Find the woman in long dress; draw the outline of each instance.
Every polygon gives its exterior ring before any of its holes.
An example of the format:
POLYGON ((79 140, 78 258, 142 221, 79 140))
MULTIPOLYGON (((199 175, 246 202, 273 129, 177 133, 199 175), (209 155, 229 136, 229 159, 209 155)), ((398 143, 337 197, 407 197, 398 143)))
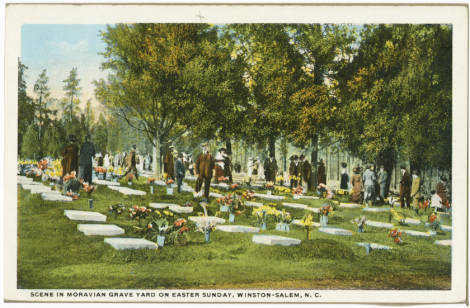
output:
POLYGON ((362 203, 361 190, 362 192, 362 179, 360 174, 359 173, 359 168, 354 168, 353 173, 354 173, 352 177, 351 176, 352 192, 350 198, 351 201, 357 203, 362 203))

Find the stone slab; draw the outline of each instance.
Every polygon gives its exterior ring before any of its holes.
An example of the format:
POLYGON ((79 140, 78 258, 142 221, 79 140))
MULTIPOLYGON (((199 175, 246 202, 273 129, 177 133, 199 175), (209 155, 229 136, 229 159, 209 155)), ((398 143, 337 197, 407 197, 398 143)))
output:
POLYGON ((46 201, 51 201, 70 202, 74 200, 72 198, 68 196, 64 196, 59 193, 60 192, 54 191, 50 191, 52 192, 42 193, 41 195, 42 199, 46 201))
POLYGON ((340 203, 340 207, 343 208, 348 208, 352 209, 357 208, 361 208, 362 206, 361 204, 351 203, 340 203))
POLYGON ((285 199, 285 196, 270 195, 264 194, 256 193, 255 192, 254 197, 266 199, 271 200, 281 200, 285 199))
POLYGON ((424 232, 412 230, 401 230, 402 233, 405 234, 413 236, 422 237, 430 237, 434 234, 430 233, 424 232))
POLYGON ((256 227, 247 226, 239 225, 219 225, 216 227, 216 231, 217 230, 225 232, 231 232, 250 233, 254 233, 259 232, 260 229, 256 227))
POLYGON ((114 248, 118 250, 133 249, 155 249, 157 248, 157 244, 153 242, 144 239, 138 238, 106 238, 105 237, 104 242, 110 245, 114 248))
POLYGON ((301 242, 301 240, 292 238, 273 235, 254 235, 252 239, 252 243, 267 245, 271 246, 275 245, 290 246, 299 245, 301 242))
POLYGON ((213 224, 213 225, 217 224, 221 224, 225 223, 225 219, 213 216, 190 216, 188 219, 188 220, 193 222, 198 225, 202 225, 213 224))
POLYGON ((115 182, 106 180, 97 180, 93 181, 93 184, 103 185, 114 186, 120 186, 120 183, 119 182, 115 182))
POLYGON ((106 216, 100 213, 87 211, 68 210, 64 210, 64 215, 67 217, 71 220, 88 221, 92 221, 105 222, 106 220, 106 216))
POLYGON ((245 204, 246 206, 253 207, 260 207, 264 205, 261 203, 250 201, 246 201, 245 204))
POLYGON ((445 232, 452 232, 452 226, 446 225, 440 225, 440 229, 445 232))
POLYGON ((193 207, 184 207, 174 204, 172 204, 168 206, 169 210, 176 213, 183 214, 188 214, 193 212, 193 207))
POLYGON ((351 236, 352 235, 352 231, 347 230, 339 228, 326 227, 323 227, 319 228, 320 233, 321 232, 333 235, 347 236, 351 236))
POLYGON ((362 209, 364 210, 362 211, 371 212, 386 212, 390 211, 390 208, 386 208, 372 207, 367 207, 362 209))
POLYGON ((90 236, 94 235, 103 236, 110 236, 121 235, 125 233, 124 229, 121 228, 115 225, 97 224, 78 224, 77 229, 85 235, 90 236))
POLYGON ((366 220, 366 223, 364 223, 368 226, 380 228, 383 228, 390 229, 394 227, 393 224, 389 223, 382 222, 376 221, 375 221, 366 220))
POLYGON ((371 243, 359 242, 357 243, 355 243, 359 246, 365 247, 368 244, 370 244, 370 248, 374 250, 391 250, 392 248, 388 246, 375 243, 371 243))
POLYGON ((434 243, 434 244, 444 246, 451 246, 452 244, 452 240, 436 240, 434 243))
POLYGON ((169 203, 149 203, 149 207, 151 207, 155 209, 163 209, 167 208, 171 205, 176 205, 177 207, 177 204, 169 203))
POLYGON ((404 220, 403 218, 403 223, 409 225, 420 225, 421 223, 421 221, 416 219, 409 218, 405 218, 404 220))
MULTIPOLYGON (((298 219, 294 219, 292 222, 292 224, 293 224, 304 227, 304 225, 300 222, 302 221, 298 219)), ((316 222, 313 222, 313 227, 320 227, 320 223, 316 222)))

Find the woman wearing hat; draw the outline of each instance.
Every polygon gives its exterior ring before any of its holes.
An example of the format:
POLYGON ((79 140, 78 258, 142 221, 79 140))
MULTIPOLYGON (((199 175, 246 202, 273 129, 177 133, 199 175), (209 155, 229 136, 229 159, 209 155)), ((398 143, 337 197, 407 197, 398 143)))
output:
POLYGON ((77 172, 78 170, 78 153, 79 149, 76 143, 76 138, 74 135, 70 135, 69 138, 69 144, 63 149, 62 154, 63 158, 61 162, 62 168, 62 177, 63 177, 68 174, 69 174, 73 171, 77 172))
POLYGON ((351 201, 357 203, 362 203, 361 191, 362 189, 362 179, 360 173, 360 169, 361 168, 357 167, 353 169, 353 176, 351 177, 352 191, 350 198, 351 201))

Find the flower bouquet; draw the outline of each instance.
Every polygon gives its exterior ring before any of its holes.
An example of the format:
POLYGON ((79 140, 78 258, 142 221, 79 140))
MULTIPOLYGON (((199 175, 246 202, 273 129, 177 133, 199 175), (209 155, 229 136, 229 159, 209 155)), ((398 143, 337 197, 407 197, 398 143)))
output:
POLYGON ((277 210, 273 207, 267 205, 263 205, 263 206, 257 208, 253 210, 252 214, 257 218, 257 222, 260 227, 261 230, 266 230, 267 228, 267 220, 270 215, 272 216, 279 212, 278 210, 277 210))
POLYGON ((364 228, 367 221, 367 218, 364 216, 359 217, 361 218, 356 218, 355 217, 354 222, 358 227, 358 232, 360 233, 364 232, 364 228))
POLYGON ((390 230, 388 236, 394 239, 394 242, 397 244, 402 244, 403 242, 402 238, 401 240, 402 233, 399 229, 395 228, 395 229, 390 230))
POLYGON ((304 227, 306 231, 306 239, 310 241, 311 237, 310 235, 313 228, 313 218, 311 214, 306 214, 300 221, 300 225, 301 223, 304 227))
POLYGON ((292 221, 292 216, 287 212, 286 212, 284 208, 282 211, 277 211, 277 213, 275 215, 277 223, 276 226, 276 230, 281 231, 286 231, 286 232, 290 231, 289 225, 292 221))

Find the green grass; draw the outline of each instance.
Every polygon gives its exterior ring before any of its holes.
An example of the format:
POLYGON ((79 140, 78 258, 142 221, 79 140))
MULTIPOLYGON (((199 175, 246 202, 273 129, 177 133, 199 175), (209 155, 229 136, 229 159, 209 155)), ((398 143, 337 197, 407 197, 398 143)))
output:
MULTIPOLYGON (((189 243, 185 246, 168 246, 158 250, 117 251, 103 242, 103 236, 88 237, 77 231, 77 222, 68 220, 63 213, 64 209, 89 210, 86 195, 74 202, 59 202, 43 201, 39 195, 33 195, 19 187, 18 200, 18 288, 37 289, 92 289, 97 288, 118 289, 193 288, 296 288, 341 289, 451 289, 451 248, 433 244, 436 239, 450 239, 450 233, 441 233, 431 238, 421 238, 403 235, 405 245, 396 246, 388 235, 388 230, 368 227, 363 234, 354 232, 350 237, 334 236, 322 233, 315 227, 310 240, 305 240, 305 230, 301 227, 292 225, 289 233, 274 231, 274 222, 268 223, 268 230, 260 233, 287 236, 303 240, 300 246, 290 247, 256 245, 251 242, 252 234, 212 232, 210 243, 205 243, 203 234, 192 230, 189 234, 189 243), (355 243, 366 241, 393 246, 391 251, 372 251, 369 255, 355 243)), ((127 197, 104 186, 100 186, 93 195, 95 211, 108 215, 107 223, 115 224, 124 228, 127 236, 136 236, 134 228, 137 224, 124 214, 116 217, 107 213, 109 205, 121 202, 127 206, 134 204, 147 206, 149 202, 174 202, 180 204, 190 200, 195 204, 192 194, 184 193, 173 196, 164 195, 164 187, 156 187, 154 195, 127 197)), ((351 223, 351 219, 364 215, 372 220, 388 222, 389 213, 366 213, 358 209, 338 209, 329 219, 329 225, 356 231, 356 227, 351 223)), ((255 225, 256 219, 248 212, 236 217, 236 224, 255 225)), ((320 207, 325 200, 292 200, 288 198, 287 202, 303 203, 313 207, 320 207)), ((150 191, 143 178, 133 184, 133 188, 150 191)), ((305 213, 300 210, 285 208, 296 218, 301 218, 305 213)), ((209 214, 216 214, 219 210, 214 200, 210 200, 209 214)), ((398 210, 403 216, 416 218, 416 214, 408 210, 398 210)), ((426 231, 423 226, 409 226, 404 228, 426 231)), ((193 215, 203 211, 198 204, 193 215)), ((451 225, 451 220, 443 216, 444 223, 451 225)))

